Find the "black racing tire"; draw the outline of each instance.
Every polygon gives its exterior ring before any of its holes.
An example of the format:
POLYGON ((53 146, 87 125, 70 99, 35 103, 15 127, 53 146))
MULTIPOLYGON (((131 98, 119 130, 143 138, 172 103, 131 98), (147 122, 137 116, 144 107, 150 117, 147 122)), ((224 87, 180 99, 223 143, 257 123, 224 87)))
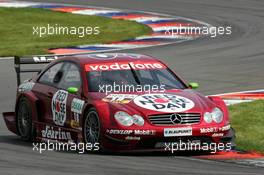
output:
POLYGON ((19 100, 19 102, 17 110, 17 126, 18 132, 22 140, 27 141, 32 141, 34 133, 33 131, 32 118, 32 109, 30 103, 27 98, 23 97, 19 100))
POLYGON ((101 125, 99 116, 95 108, 90 108, 86 113, 84 117, 83 128, 83 139, 85 144, 88 144, 93 145, 93 149, 91 150, 86 150, 86 152, 87 152, 96 151, 94 152, 102 151, 100 143, 100 139, 101 135, 100 133, 101 129, 101 125), (96 147, 94 146, 97 145, 96 147))

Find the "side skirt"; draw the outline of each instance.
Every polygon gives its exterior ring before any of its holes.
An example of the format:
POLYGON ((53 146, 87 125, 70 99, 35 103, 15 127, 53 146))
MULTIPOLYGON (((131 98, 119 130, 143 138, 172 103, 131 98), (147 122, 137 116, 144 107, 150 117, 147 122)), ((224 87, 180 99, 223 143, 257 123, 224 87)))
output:
POLYGON ((4 112, 3 115, 4 120, 9 131, 10 131, 16 134, 17 136, 18 134, 16 123, 16 119, 15 112, 4 112))
POLYGON ((48 140, 60 142, 74 143, 78 143, 82 142, 82 131, 77 129, 63 127, 55 125, 45 123, 41 122, 33 122, 37 132, 36 136, 36 140, 39 141, 46 141, 48 140))

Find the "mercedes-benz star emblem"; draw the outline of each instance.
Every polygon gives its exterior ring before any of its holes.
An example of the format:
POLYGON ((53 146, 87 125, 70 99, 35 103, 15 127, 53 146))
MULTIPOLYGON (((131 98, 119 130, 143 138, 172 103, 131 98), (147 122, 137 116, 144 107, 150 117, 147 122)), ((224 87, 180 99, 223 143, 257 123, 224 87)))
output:
POLYGON ((182 118, 179 114, 172 114, 170 117, 171 122, 174 124, 181 124, 182 118))

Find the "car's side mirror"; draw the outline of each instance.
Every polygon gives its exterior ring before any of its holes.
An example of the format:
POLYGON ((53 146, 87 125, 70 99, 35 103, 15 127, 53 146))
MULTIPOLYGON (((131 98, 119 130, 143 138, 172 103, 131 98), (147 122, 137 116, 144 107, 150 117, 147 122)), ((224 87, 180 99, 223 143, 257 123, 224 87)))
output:
POLYGON ((57 73, 54 78, 53 82, 55 83, 59 83, 63 75, 63 73, 64 72, 61 71, 57 72, 57 73))
POLYGON ((67 89, 68 93, 72 94, 76 94, 78 92, 78 88, 74 87, 70 87, 67 89))
POLYGON ((195 82, 192 82, 187 85, 192 89, 196 89, 199 88, 199 84, 195 82))

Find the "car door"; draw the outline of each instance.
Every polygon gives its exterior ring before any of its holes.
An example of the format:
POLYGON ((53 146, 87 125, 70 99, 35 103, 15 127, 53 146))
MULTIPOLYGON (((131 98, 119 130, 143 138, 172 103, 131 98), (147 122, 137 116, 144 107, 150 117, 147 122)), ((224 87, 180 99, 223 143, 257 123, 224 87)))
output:
POLYGON ((81 96, 82 92, 82 83, 81 76, 78 65, 72 62, 65 62, 57 76, 54 77, 54 87, 51 87, 49 91, 53 96, 51 102, 51 110, 52 118, 48 119, 55 124, 61 126, 75 128, 79 128, 80 124, 79 123, 83 108, 84 104, 84 101, 81 96))
POLYGON ((38 116, 39 120, 43 122, 47 122, 50 117, 52 116, 50 108, 51 108, 51 102, 53 95, 51 89, 54 79, 57 74, 61 69, 63 65, 63 62, 60 62, 50 67, 39 77, 32 90, 36 96, 39 100, 37 105, 38 107, 38 116))

